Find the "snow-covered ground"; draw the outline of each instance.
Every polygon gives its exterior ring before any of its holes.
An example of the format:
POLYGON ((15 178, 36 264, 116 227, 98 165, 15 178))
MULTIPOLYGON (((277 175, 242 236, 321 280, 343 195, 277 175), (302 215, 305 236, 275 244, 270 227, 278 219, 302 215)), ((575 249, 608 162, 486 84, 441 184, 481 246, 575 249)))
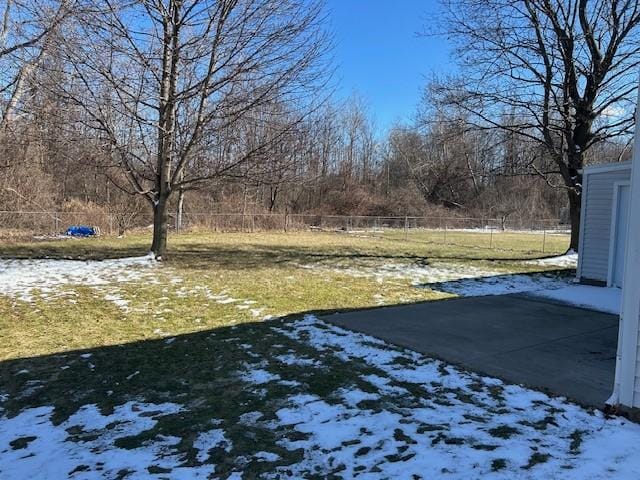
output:
POLYGON ((301 478, 310 472, 341 464, 346 467, 339 476, 351 479, 359 473, 361 478, 438 478, 446 474, 446 478, 480 478, 577 479, 640 478, 640 459, 634 450, 640 439, 640 426, 619 418, 607 420, 600 412, 589 412, 560 398, 551 398, 544 394, 494 379, 466 373, 413 352, 390 349, 382 341, 324 324, 313 317, 309 316, 281 333, 296 339, 304 338, 318 350, 330 350, 345 361, 362 361, 382 372, 365 378, 374 387, 374 391, 351 390, 340 392, 341 402, 328 401, 313 395, 297 395, 290 398, 291 404, 277 411, 277 423, 292 425, 298 432, 308 435, 308 439, 282 442, 289 448, 304 448, 306 458, 292 470, 301 478), (401 398, 408 393, 402 384, 425 390, 425 396, 416 404, 371 411, 358 405, 364 401, 370 402, 385 396, 401 398), (445 394, 447 405, 440 404, 438 394, 445 394))
POLYGON ((422 287, 454 294, 462 296, 475 296, 498 295, 517 293, 524 293, 544 291, 551 291, 565 288, 573 283, 570 278, 547 274, 502 274, 504 275, 483 276, 447 282, 435 283, 429 283, 422 285, 422 287))
POLYGON ((566 254, 561 256, 551 257, 542 259, 530 260, 523 262, 526 264, 532 265, 549 266, 556 266, 560 268, 577 268, 578 255, 575 251, 571 251, 566 254))
POLYGON ((572 278, 540 273, 542 274, 521 274, 481 276, 437 283, 427 283, 419 286, 425 288, 450 293, 462 296, 479 296, 500 295, 522 293, 559 302, 613 314, 619 314, 621 305, 621 290, 617 288, 610 288, 581 285, 576 284, 572 278))
POLYGON ((190 430, 183 438, 160 429, 147 436, 160 419, 173 415, 188 420, 190 406, 168 402, 155 404, 131 400, 106 412, 87 404, 60 423, 55 421, 52 407, 26 408, 13 417, 0 417, 0 478, 22 479, 111 479, 126 471, 126 479, 159 478, 250 478, 279 479, 320 478, 369 479, 454 478, 599 480, 640 478, 640 456, 636 453, 640 438, 640 426, 621 418, 608 418, 598 411, 588 411, 561 398, 553 398, 539 392, 461 370, 437 360, 391 346, 379 340, 329 325, 309 315, 302 320, 271 326, 273 346, 287 353, 273 356, 266 350, 252 363, 243 364, 237 378, 243 390, 260 392, 267 400, 249 405, 250 411, 229 419, 215 418, 197 431, 190 430), (346 380, 322 394, 304 380, 311 371, 324 372, 341 364, 346 380), (125 448, 116 440, 142 434, 145 441, 135 447, 125 448), (260 474, 244 471, 249 459, 261 461, 260 474), (252 441, 235 444, 233 437, 252 431, 252 441), (219 474, 215 459, 224 458, 224 474, 219 474), (179 450, 181 441, 193 448, 179 450))
MULTIPOLYGON (((43 298, 54 296, 69 285, 79 285, 95 287, 137 281, 143 278, 148 280, 152 278, 150 268, 157 264, 151 254, 147 256, 98 261, 84 261, 45 259, 23 260, 0 259, 0 294, 11 296, 24 301, 32 301, 34 292, 38 291, 43 298)), ((113 298, 114 302, 122 304, 118 298, 113 298)))
POLYGON ((614 314, 620 314, 621 304, 621 289, 600 287, 584 285, 572 285, 557 289, 545 290, 531 292, 532 295, 550 299, 569 304, 614 314))
MULTIPOLYGON (((213 471, 212 465, 179 469, 180 459, 171 453, 171 447, 182 440, 177 437, 161 437, 142 448, 133 449, 119 448, 114 443, 120 437, 137 435, 152 428, 160 417, 182 411, 184 407, 172 403, 156 404, 130 402, 116 407, 111 414, 105 415, 94 405, 85 405, 62 424, 52 424, 53 408, 45 407, 29 409, 10 419, 0 418, 0 478, 23 480, 32 479, 53 480, 69 478, 74 479, 102 479, 123 478, 132 479, 159 478, 149 474, 148 467, 169 468, 173 470, 173 478, 209 478, 213 471), (71 431, 79 431, 78 438, 72 439, 71 431), (125 477, 119 476, 126 471, 133 472, 125 477)), ((210 436, 201 441, 201 450, 203 454, 221 440, 210 436)))
POLYGON ((351 264, 332 266, 320 264, 300 264, 299 267, 320 274, 328 271, 334 273, 351 276, 355 278, 369 278, 381 283, 390 280, 408 280, 415 286, 428 283, 451 281, 462 279, 468 279, 486 276, 500 275, 498 271, 469 265, 453 264, 441 264, 427 265, 400 263, 389 262, 382 265, 359 265, 355 266, 351 264))

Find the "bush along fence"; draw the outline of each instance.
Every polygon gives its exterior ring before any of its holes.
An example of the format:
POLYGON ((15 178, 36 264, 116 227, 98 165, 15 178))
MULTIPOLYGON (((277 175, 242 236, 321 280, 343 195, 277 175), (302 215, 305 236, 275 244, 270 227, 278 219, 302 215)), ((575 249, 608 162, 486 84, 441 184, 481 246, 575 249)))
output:
MULTIPOLYGON (((224 232, 293 232, 297 231, 328 232, 380 238, 391 240, 446 244, 495 249, 522 251, 557 252, 568 239, 569 230, 556 219, 541 220, 531 223, 512 220, 485 218, 393 216, 354 216, 266 213, 183 213, 179 229, 176 217, 170 219, 174 233, 201 231, 224 232)), ((144 212, 127 213, 61 212, 29 211, 0 211, 0 238, 13 238, 23 240, 39 240, 62 235, 72 225, 83 225, 94 227, 103 235, 118 236, 131 231, 151 230, 151 216, 144 212)))

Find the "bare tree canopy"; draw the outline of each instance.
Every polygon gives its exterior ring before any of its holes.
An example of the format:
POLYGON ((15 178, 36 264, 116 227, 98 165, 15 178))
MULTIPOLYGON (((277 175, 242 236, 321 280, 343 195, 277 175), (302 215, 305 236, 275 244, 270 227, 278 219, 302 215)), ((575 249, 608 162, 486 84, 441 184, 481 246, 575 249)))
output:
POLYGON ((5 0, 4 5, 0 4, 0 100, 0 131, 4 131, 12 119, 16 114, 25 91, 27 81, 41 61, 50 43, 51 38, 61 26, 64 20, 70 16, 77 2, 73 0, 5 0))
POLYGON ((327 78, 325 54, 330 43, 322 27, 322 2, 305 0, 170 0, 110 1, 94 2, 94 8, 80 16, 77 29, 70 36, 74 48, 68 48, 67 73, 75 82, 64 83, 64 95, 87 113, 87 125, 98 130, 112 152, 113 162, 125 172, 132 190, 148 199, 154 210, 154 239, 152 249, 159 258, 166 253, 167 205, 173 192, 195 188, 237 167, 301 119, 319 97, 319 92, 327 78), (247 124, 267 124, 281 125, 249 149, 242 136, 247 124))
POLYGON ((433 83, 431 91, 437 102, 462 111, 471 126, 482 129, 500 129, 525 138, 541 146, 541 155, 530 158, 524 167, 553 185, 553 176, 559 176, 569 199, 572 229, 571 248, 578 248, 581 184, 586 152, 597 144, 629 135, 633 124, 634 100, 640 56, 640 4, 635 0, 442 0, 447 12, 442 27, 448 36, 456 42, 462 74, 457 78, 433 83))

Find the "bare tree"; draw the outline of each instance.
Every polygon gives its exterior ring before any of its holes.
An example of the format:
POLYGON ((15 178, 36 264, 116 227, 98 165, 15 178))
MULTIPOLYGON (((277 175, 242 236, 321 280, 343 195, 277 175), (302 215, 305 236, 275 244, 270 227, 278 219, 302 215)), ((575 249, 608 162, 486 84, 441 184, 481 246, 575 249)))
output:
POLYGON ((287 116, 299 122, 318 97, 318 90, 326 79, 324 55, 330 43, 322 29, 323 11, 319 0, 142 0, 134 2, 103 0, 96 2, 92 12, 85 14, 74 39, 74 48, 68 48, 69 77, 76 80, 65 85, 65 96, 89 112, 91 123, 112 153, 113 164, 126 173, 130 185, 120 185, 145 197, 154 211, 154 232, 151 250, 159 259, 165 256, 168 224, 168 206, 174 192, 196 189, 223 175, 232 173, 277 138, 289 125, 274 134, 263 144, 247 151, 238 132, 247 124, 281 120, 281 115, 273 118, 260 107, 277 99, 290 107, 287 116))
POLYGON ((572 229, 571 248, 577 249, 579 240, 582 169, 589 149, 602 142, 628 135, 633 121, 633 103, 637 69, 640 64, 640 4, 635 0, 442 0, 446 10, 444 31, 458 43, 457 53, 463 73, 459 78, 435 83, 432 91, 439 100, 466 112, 472 125, 480 129, 497 128, 524 137, 541 146, 544 158, 529 159, 529 173, 542 176, 549 185, 564 188, 568 196, 572 229))
POLYGON ((6 0, 0 12, 0 132, 4 132, 17 113, 25 92, 27 83, 42 60, 53 38, 65 19, 73 13, 74 9, 79 7, 79 2, 74 0, 30 0, 24 1, 6 0))

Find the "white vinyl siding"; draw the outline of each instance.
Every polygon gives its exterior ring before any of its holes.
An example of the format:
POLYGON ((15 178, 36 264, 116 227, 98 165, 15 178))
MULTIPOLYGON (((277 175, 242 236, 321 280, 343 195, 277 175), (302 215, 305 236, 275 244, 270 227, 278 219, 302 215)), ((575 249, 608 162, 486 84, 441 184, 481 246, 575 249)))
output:
POLYGON ((614 195, 614 183, 624 181, 629 181, 631 173, 630 165, 626 168, 619 168, 609 171, 585 172, 583 208, 583 231, 581 235, 579 277, 583 281, 589 281, 606 282, 608 277, 613 203, 614 195))
POLYGON ((638 333, 636 353, 636 360, 635 377, 634 388, 633 403, 632 407, 640 408, 640 330, 638 333))
POLYGON ((633 388, 633 407, 640 408, 640 328, 636 339, 636 365, 633 388))

